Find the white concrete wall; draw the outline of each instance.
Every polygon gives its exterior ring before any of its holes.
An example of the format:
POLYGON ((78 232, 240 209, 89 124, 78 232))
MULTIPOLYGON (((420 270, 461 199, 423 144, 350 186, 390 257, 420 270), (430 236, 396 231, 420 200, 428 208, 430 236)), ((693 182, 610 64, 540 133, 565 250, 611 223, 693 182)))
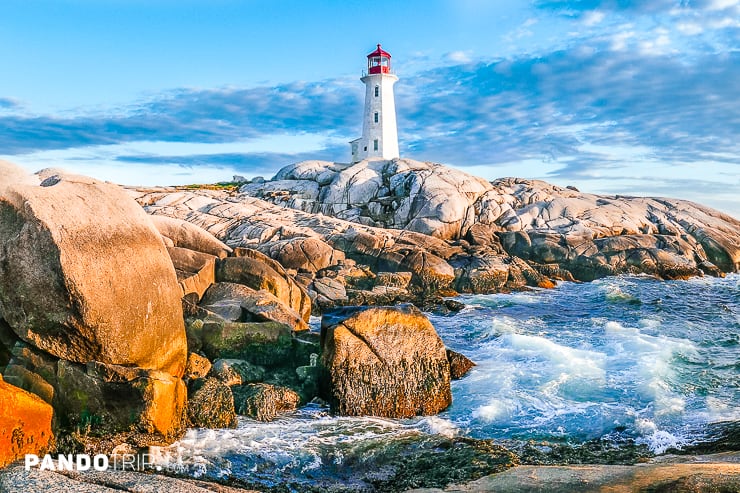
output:
POLYGON ((390 74, 373 74, 360 78, 366 86, 365 104, 363 116, 363 133, 358 143, 357 153, 352 155, 352 161, 357 162, 364 159, 393 159, 399 157, 396 117, 393 86, 398 80, 397 76, 390 74), (373 145, 376 138, 378 142, 377 151, 373 145), (378 97, 375 96, 375 86, 378 86, 378 97), (375 112, 378 112, 378 123, 375 122, 375 112))

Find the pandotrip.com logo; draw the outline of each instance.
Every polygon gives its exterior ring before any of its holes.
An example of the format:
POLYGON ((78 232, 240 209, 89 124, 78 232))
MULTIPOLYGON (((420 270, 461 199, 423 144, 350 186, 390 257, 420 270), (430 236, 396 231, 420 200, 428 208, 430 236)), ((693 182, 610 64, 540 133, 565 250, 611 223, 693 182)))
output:
POLYGON ((61 454, 54 456, 47 454, 42 457, 34 454, 25 454, 25 471, 36 469, 43 471, 140 471, 163 471, 168 467, 153 463, 150 454, 116 454, 109 456, 102 454, 93 455, 85 454, 61 454))

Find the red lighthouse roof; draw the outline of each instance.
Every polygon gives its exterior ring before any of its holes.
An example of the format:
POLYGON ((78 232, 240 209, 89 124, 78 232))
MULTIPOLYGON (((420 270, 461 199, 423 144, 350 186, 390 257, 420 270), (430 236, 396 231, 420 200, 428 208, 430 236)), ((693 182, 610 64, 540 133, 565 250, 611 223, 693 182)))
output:
POLYGON ((371 53, 367 55, 368 61, 368 74, 379 74, 390 73, 390 67, 391 69, 390 61, 391 55, 387 52, 381 49, 381 45, 377 43, 377 49, 371 53))
POLYGON ((385 56, 386 57, 391 58, 391 54, 381 49, 381 44, 377 44, 377 46, 376 50, 371 53, 367 55, 368 58, 385 56))

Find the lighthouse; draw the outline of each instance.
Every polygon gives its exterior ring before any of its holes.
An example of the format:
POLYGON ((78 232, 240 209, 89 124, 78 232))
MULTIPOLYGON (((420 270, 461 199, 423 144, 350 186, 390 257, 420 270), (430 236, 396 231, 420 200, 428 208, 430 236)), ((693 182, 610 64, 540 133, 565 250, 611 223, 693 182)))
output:
POLYGON ((382 49, 379 43, 376 50, 367 55, 368 66, 367 71, 360 80, 366 85, 362 137, 350 142, 352 153, 352 164, 365 159, 382 159, 389 160, 399 157, 396 117, 393 87, 399 78, 391 72, 391 55, 382 49))

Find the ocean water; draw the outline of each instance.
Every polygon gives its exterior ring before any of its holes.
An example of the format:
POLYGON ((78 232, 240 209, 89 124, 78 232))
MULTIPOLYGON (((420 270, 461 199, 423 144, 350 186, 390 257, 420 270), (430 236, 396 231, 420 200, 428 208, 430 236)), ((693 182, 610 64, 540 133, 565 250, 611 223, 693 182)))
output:
POLYGON ((271 423, 258 423, 242 417, 236 430, 190 430, 184 439, 170 447, 156 450, 158 463, 196 477, 239 478, 270 486, 287 480, 312 484, 327 478, 364 473, 399 447, 441 436, 463 436, 498 440, 508 444, 532 440, 576 444, 596 439, 642 445, 656 454, 706 440, 710 424, 740 420, 740 276, 734 274, 723 279, 697 278, 686 281, 661 281, 641 276, 612 277, 589 283, 562 283, 555 289, 509 294, 460 296, 467 308, 452 316, 428 315, 447 346, 470 357, 477 365, 464 379, 453 382, 453 405, 441 415, 407 420, 334 417, 318 406, 310 406, 271 423))

